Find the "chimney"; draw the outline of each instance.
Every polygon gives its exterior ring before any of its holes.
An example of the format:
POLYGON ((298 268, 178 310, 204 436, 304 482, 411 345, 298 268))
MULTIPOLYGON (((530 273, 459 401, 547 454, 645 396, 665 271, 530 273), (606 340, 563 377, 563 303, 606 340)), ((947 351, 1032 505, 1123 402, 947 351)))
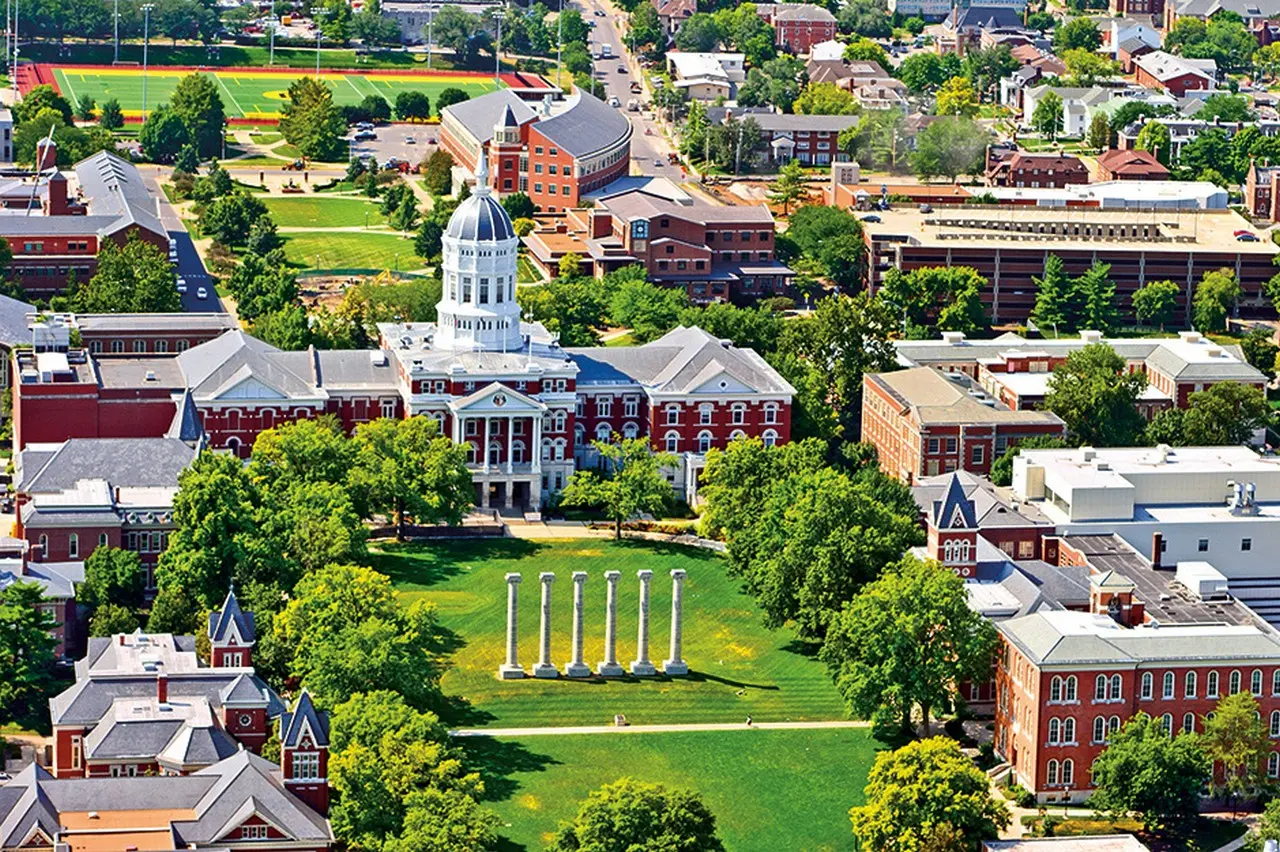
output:
POLYGON ((157 691, 157 701, 162 704, 167 703, 168 699, 168 693, 167 674, 162 672, 157 677, 156 683, 157 691))
POLYGON ((1161 532, 1153 532, 1152 538, 1151 562, 1154 570, 1160 570, 1162 566, 1161 563, 1163 543, 1163 537, 1161 532))
POLYGON ((66 177, 60 171, 55 171, 48 179, 46 209, 47 215, 56 216, 67 215, 69 209, 68 198, 68 186, 66 177))
POLYGON ((37 143, 36 149, 35 162, 37 172, 56 167, 57 145, 53 139, 42 140, 37 143))
POLYGON ((126 638, 124 632, 119 635, 119 645, 123 647, 126 645, 126 638))

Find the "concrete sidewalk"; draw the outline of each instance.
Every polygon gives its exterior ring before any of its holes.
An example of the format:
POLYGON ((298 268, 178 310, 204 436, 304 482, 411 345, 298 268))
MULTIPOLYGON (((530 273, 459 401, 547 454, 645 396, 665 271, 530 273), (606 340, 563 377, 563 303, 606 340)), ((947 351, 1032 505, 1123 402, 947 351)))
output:
POLYGON ((754 723, 749 726, 743 723, 707 723, 619 726, 587 726, 469 729, 451 730, 450 735, 456 737, 511 737, 604 734, 631 734, 765 730, 864 728, 871 726, 869 721, 835 720, 814 722, 776 722, 754 723))

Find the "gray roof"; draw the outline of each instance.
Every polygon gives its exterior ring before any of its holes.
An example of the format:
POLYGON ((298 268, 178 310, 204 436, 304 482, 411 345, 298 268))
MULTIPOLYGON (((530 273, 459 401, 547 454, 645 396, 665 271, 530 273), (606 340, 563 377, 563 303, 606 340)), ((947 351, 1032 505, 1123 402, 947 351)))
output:
MULTIPOLYGON (((90 217, 108 217, 114 222, 98 231, 104 235, 114 233, 132 224, 136 224, 157 234, 165 234, 166 230, 158 217, 157 200, 147 189, 137 168, 127 161, 113 154, 103 151, 81 161, 73 167, 88 204, 90 217)), ((47 217, 55 220, 63 217, 47 217)))
POLYGON ((579 100, 557 115, 543 119, 535 125, 536 131, 558 146, 562 150, 579 157, 589 155, 612 145, 631 134, 631 124, 623 114, 592 95, 580 90, 576 96, 579 100))
POLYGON ((75 585, 84 581, 84 561, 72 562, 28 562, 21 572, 0 569, 0 590, 18 582, 30 582, 40 586, 45 597, 55 600, 67 600, 75 597, 75 585))
POLYGON ((190 391, 184 388, 175 398, 175 414, 165 437, 179 440, 185 442, 195 444, 201 441, 204 435, 203 424, 193 400, 190 391))
MULTIPOLYGON (((113 701, 118 698, 140 698, 156 694, 156 678, 154 674, 141 674, 133 676, 82 679, 50 700, 51 719, 55 725, 93 725, 99 722, 110 709, 113 701)), ((168 677, 168 691, 171 696, 184 696, 207 699, 214 708, 222 705, 222 692, 244 673, 234 669, 202 669, 196 672, 171 673, 168 677)), ((284 703, 274 691, 254 674, 253 683, 261 689, 269 717, 274 717, 285 711, 284 703)))
POLYGON ((32 338, 31 331, 27 321, 28 314, 36 312, 35 306, 7 296, 0 295, 0 345, 11 347, 20 343, 30 343, 32 338))
POLYGON ((1248 20, 1280 17, 1280 0, 1185 0, 1175 5, 1178 17, 1187 16, 1207 18, 1219 11, 1233 11, 1248 20))
POLYGON ((84 740, 86 759, 154 759, 169 743, 185 722, 181 718, 156 720, 148 718, 137 722, 125 721, 105 722, 96 726, 84 740))
POLYGON ((329 744, 329 719, 328 714, 317 712, 308 692, 304 689, 301 693, 292 711, 284 713, 280 718, 280 739, 282 746, 291 748, 297 746, 305 730, 309 729, 314 738, 314 746, 326 748, 329 744))
POLYGON ((1008 6, 993 6, 972 5, 959 9, 958 20, 955 9, 949 14, 945 22, 948 27, 955 29, 962 27, 990 29, 1010 27, 1016 28, 1022 26, 1022 16, 1018 9, 1008 6))
POLYGON ((537 114, 525 101, 509 89, 501 89, 491 93, 446 107, 445 114, 456 120, 475 138, 482 144, 492 139, 495 127, 504 118, 507 108, 511 110, 518 123, 522 125, 535 118, 537 114))
POLYGON ((825 8, 813 4, 803 3, 780 3, 774 7, 774 21, 802 21, 832 23, 836 21, 835 16, 825 8))
POLYGON ((742 118, 751 118, 763 130, 775 133, 791 131, 830 132, 839 132, 858 123, 860 117, 855 115, 830 115, 784 114, 768 112, 769 113, 753 113, 742 118))
POLYGON ((478 191, 461 203, 451 216, 446 232, 447 237, 470 242, 501 242, 511 240, 516 237, 511 219, 497 199, 492 196, 486 184, 483 191, 478 191))
POLYGON ((253 613, 242 610, 232 588, 228 593, 221 608, 210 612, 208 618, 208 636, 213 643, 225 642, 229 637, 233 627, 242 643, 250 644, 256 641, 254 617, 253 613))
POLYGON ((191 348, 177 356, 176 360, 194 397, 198 400, 216 398, 251 377, 285 396, 310 398, 321 395, 311 374, 295 372, 285 366, 275 356, 281 351, 237 328, 213 340, 191 348))
POLYGON ((197 453, 190 445, 177 438, 71 438, 50 454, 46 448, 50 445, 37 445, 20 453, 15 468, 15 488, 24 493, 57 492, 73 488, 78 480, 89 478, 106 480, 112 487, 176 487, 179 473, 193 462, 197 453))
POLYGON ((176 329, 211 332, 238 328, 239 324, 232 315, 222 312, 194 313, 174 313, 75 314, 75 325, 84 333, 132 332, 176 329))

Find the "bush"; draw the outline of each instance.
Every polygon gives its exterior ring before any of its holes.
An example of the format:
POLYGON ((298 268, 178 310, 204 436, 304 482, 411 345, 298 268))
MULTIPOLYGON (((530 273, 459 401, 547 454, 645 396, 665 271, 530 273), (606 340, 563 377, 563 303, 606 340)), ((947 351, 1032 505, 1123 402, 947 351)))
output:
POLYGON ((1007 788, 1008 795, 1019 807, 1028 808, 1035 807, 1037 803, 1035 794, 1015 782, 1007 788))

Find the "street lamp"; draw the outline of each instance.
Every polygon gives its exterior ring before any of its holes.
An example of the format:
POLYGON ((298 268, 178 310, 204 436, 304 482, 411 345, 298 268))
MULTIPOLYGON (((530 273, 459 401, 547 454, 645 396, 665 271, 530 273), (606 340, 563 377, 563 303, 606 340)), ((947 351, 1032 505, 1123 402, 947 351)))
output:
POLYGON ((559 11, 557 17, 557 74, 556 85, 561 86, 562 68, 562 46, 563 42, 562 31, 562 25, 564 8, 564 4, 563 0, 559 0, 559 11))
POLYGON ((114 49, 114 62, 119 63, 119 0, 114 0, 114 16, 113 27, 114 49))
POLYGON ((500 55, 502 18, 504 14, 505 8, 501 8, 493 11, 492 16, 496 24, 496 40, 494 48, 495 62, 495 81, 500 83, 500 55))
POLYGON ((154 7, 150 2, 141 7, 144 13, 144 40, 143 63, 142 90, 142 116, 144 124, 147 116, 147 78, 148 58, 149 36, 149 16, 154 7))
POLYGON ((323 35, 319 20, 322 15, 327 15, 328 10, 323 9, 315 11, 314 15, 315 19, 317 44, 316 49, 316 70, 315 72, 317 80, 319 80, 321 59, 321 42, 323 35))
POLYGON ((433 35, 433 27, 434 15, 439 9, 437 5, 428 4, 425 8, 428 17, 427 30, 427 67, 429 71, 432 67, 433 35))
POLYGON ((273 15, 266 20, 270 28, 269 35, 269 65, 274 65, 274 40, 277 24, 279 19, 273 15))

